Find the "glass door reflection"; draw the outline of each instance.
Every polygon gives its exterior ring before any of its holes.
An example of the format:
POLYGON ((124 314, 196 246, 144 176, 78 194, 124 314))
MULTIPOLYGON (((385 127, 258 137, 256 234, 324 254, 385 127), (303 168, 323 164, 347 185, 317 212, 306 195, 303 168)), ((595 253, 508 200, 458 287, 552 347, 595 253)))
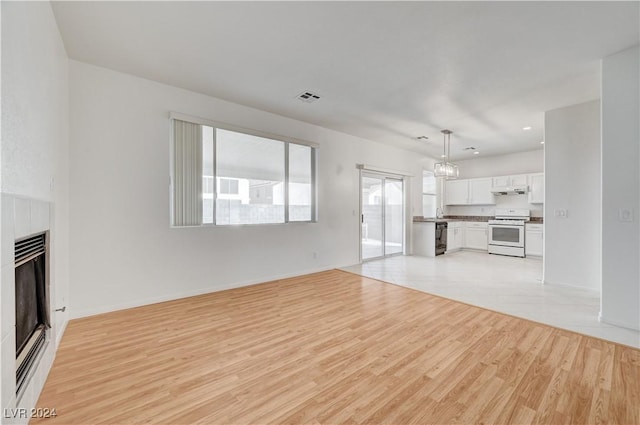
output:
POLYGON ((365 260, 384 256, 383 226, 384 206, 383 202, 384 178, 363 174, 362 179, 362 194, 361 247, 361 251, 362 259, 365 260))
POLYGON ((389 255, 398 254, 403 252, 404 231, 404 213, 403 190, 403 181, 400 179, 385 178, 385 213, 384 230, 385 234, 384 241, 385 250, 384 255, 389 255))

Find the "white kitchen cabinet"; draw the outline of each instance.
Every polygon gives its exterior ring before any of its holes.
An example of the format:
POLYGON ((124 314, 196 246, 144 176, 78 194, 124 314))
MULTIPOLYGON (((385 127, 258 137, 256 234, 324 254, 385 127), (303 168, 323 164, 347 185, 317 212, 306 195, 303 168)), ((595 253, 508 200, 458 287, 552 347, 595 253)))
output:
POLYGON ((413 222, 413 228, 414 238, 413 251, 414 255, 431 257, 435 257, 435 222, 413 222))
POLYGON ((493 187, 501 187, 520 186, 524 186, 528 185, 528 174, 523 174, 519 175, 515 175, 501 176, 493 177, 493 187))
POLYGON ((449 221, 447 231, 447 251, 453 251, 461 249, 464 245, 464 230, 465 232, 464 222, 455 222, 449 221))
POLYGON ((510 185, 513 186, 525 186, 529 184, 528 179, 529 175, 527 174, 523 174, 519 175, 513 175, 509 177, 511 177, 511 181, 510 185))
POLYGON ((496 176, 498 177, 493 177, 493 187, 504 187, 509 186, 510 180, 510 176, 496 176))
POLYGON ((469 187, 468 180, 451 180, 445 182, 445 199, 446 205, 466 205, 468 202, 468 195, 469 187))
POLYGON ((544 173, 538 173, 536 174, 531 174, 529 177, 529 204, 544 204, 544 173))
POLYGON ((445 201, 446 205, 490 205, 495 204, 495 200, 494 196, 491 192, 492 182, 492 178, 479 178, 477 179, 467 179, 446 181, 445 186, 445 201))
POLYGON ((543 256, 543 224, 535 223, 527 223, 525 229, 525 256, 543 256))
POLYGON ((484 222, 465 222, 464 241, 464 248, 474 249, 487 251, 488 247, 488 223, 484 222))
POLYGON ((475 179, 469 179, 469 199, 468 204, 473 205, 491 205, 496 203, 494 195, 491 193, 492 183, 492 178, 479 178, 475 179))

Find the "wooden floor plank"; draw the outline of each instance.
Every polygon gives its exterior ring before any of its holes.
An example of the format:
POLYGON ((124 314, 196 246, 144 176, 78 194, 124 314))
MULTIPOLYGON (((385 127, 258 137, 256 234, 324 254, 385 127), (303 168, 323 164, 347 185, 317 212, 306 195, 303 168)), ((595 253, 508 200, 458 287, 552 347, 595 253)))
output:
POLYGON ((37 406, 57 409, 58 417, 31 421, 35 424, 170 424, 177 423, 226 424, 303 424, 326 423, 379 424, 559 423, 639 425, 640 421, 640 350, 569 332, 344 272, 334 270, 70 321, 37 406))

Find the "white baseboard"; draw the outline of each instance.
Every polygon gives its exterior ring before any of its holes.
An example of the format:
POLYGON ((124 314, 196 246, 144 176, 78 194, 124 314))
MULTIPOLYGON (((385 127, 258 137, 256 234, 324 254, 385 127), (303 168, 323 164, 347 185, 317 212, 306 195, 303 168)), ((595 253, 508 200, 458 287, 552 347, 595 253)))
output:
POLYGON ((161 296, 128 301, 128 302, 102 306, 95 308, 80 310, 70 309, 69 316, 69 320, 91 316, 99 314, 143 306, 163 302, 169 301, 232 289, 283 279, 309 274, 330 270, 346 266, 345 264, 340 266, 330 266, 290 273, 254 279, 246 281, 230 283, 187 291, 174 293, 161 296))
POLYGON ((610 320, 605 317, 603 317, 602 312, 600 312, 598 318, 601 323, 607 324, 627 329, 634 331, 640 331, 640 327, 638 327, 638 324, 632 324, 615 320, 610 320))
POLYGON ((581 286, 568 284, 564 283, 552 282, 546 279, 543 282, 543 284, 552 286, 565 287, 565 288, 578 289, 582 290, 596 294, 600 294, 600 289, 598 288, 585 287, 581 286))
POLYGON ((59 331, 56 336, 55 347, 56 351, 59 346, 63 335, 65 331, 68 324, 69 319, 66 319, 63 323, 59 331))

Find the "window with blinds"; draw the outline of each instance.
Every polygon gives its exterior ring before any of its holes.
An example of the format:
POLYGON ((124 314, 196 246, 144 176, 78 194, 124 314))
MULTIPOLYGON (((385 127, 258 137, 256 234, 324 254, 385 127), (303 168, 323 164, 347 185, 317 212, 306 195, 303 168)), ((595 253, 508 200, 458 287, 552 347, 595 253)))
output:
POLYGON ((172 226, 266 224, 316 221, 316 184, 315 173, 316 147, 280 139, 276 136, 255 134, 234 130, 217 125, 208 125, 173 119, 172 162, 172 226))

